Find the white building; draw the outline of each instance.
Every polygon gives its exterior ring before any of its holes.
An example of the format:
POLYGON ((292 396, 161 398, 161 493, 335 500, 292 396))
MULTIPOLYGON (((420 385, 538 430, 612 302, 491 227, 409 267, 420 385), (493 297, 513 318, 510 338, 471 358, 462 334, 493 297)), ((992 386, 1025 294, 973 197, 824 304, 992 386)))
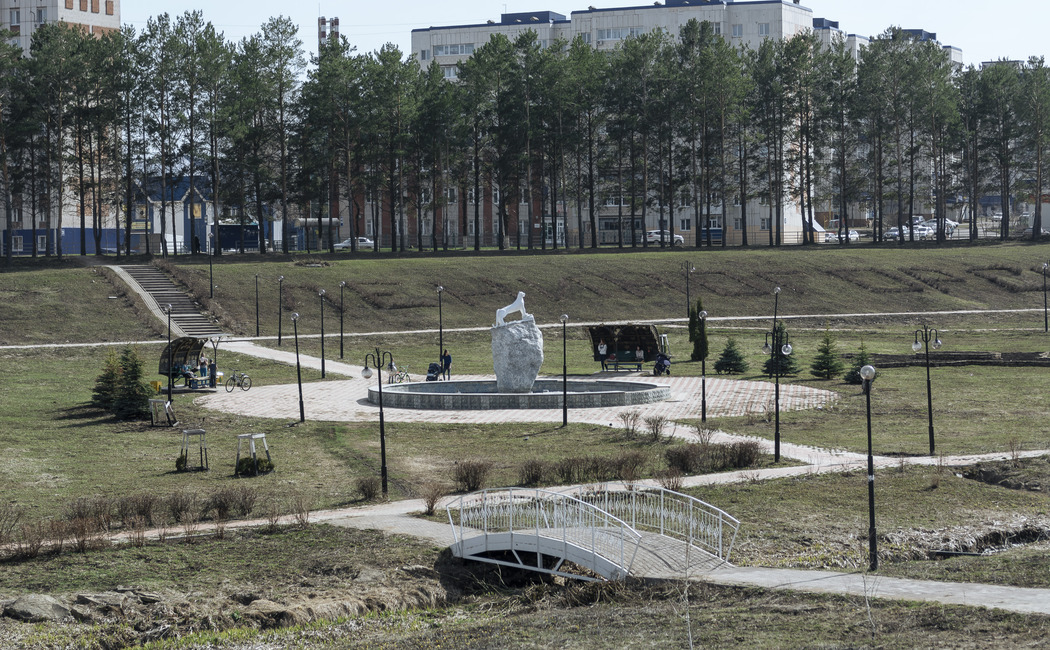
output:
POLYGON ((88 33, 99 34, 120 29, 120 0, 0 0, 0 29, 7 29, 14 33, 13 43, 22 47, 23 51, 28 54, 33 32, 41 25, 51 22, 64 22, 72 26, 79 27, 88 33))

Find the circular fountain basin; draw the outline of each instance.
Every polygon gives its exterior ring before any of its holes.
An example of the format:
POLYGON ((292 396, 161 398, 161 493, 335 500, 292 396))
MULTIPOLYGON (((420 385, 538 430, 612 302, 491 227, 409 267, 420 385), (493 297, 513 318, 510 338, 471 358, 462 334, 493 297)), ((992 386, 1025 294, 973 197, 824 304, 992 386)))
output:
MULTIPOLYGON (((561 379, 537 379, 530 393, 497 393, 495 380, 420 382, 386 385, 382 389, 383 407, 438 410, 556 409, 563 406, 563 387, 561 379)), ((670 399, 670 388, 665 385, 645 382, 606 380, 568 380, 566 387, 566 402, 568 408, 595 408, 638 405, 670 399)), ((379 404, 379 386, 371 386, 368 390, 368 400, 374 404, 379 404)))

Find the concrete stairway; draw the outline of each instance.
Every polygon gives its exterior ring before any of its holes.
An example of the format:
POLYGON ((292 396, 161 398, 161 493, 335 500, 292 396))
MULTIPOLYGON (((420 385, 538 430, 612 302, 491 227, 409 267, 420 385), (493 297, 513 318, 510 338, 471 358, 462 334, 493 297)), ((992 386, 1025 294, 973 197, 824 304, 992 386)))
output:
POLYGON ((167 316, 164 312, 165 305, 171 304, 171 321, 173 334, 202 338, 216 337, 224 334, 208 317, 201 313, 200 308, 161 271, 152 265, 124 265, 117 268, 121 271, 120 275, 142 295, 151 308, 166 322, 167 316))

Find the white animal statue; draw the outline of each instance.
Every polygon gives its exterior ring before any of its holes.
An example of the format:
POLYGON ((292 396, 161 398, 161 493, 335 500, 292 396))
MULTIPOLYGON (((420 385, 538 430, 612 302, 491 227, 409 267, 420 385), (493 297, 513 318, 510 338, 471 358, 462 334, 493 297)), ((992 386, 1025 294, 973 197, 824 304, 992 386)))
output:
POLYGON ((524 302, 525 293, 519 290, 516 300, 509 305, 496 311, 497 326, 506 325, 505 320, 506 316, 519 312, 521 313, 521 320, 533 320, 532 315, 528 314, 525 309, 524 302))

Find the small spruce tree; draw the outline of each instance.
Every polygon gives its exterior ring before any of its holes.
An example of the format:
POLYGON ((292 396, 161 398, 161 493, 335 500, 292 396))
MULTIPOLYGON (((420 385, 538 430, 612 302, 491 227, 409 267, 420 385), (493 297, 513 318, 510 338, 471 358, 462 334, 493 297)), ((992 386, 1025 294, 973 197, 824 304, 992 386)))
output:
POLYGON ((845 369, 845 364, 839 355, 835 339, 826 323, 822 340, 817 350, 817 355, 811 366, 811 374, 816 377, 829 380, 842 374, 845 369))
POLYGON ((849 371, 845 375, 844 379, 847 383, 854 384, 862 384, 863 380, 860 374, 860 368, 871 363, 871 358, 862 340, 858 353, 855 356, 849 371))
POLYGON ((719 374, 738 374, 746 372, 750 367, 746 360, 735 339, 730 337, 715 364, 715 371, 719 374))
POLYGON ((107 355, 102 371, 96 378, 92 394, 92 404, 99 408, 107 411, 111 410, 120 375, 120 366, 116 352, 111 349, 107 355))
POLYGON ((117 419, 124 420, 146 418, 149 414, 148 401, 153 392, 151 387, 143 378, 143 372, 142 361, 133 348, 129 346, 123 350, 119 361, 120 375, 117 381, 111 410, 117 419))

